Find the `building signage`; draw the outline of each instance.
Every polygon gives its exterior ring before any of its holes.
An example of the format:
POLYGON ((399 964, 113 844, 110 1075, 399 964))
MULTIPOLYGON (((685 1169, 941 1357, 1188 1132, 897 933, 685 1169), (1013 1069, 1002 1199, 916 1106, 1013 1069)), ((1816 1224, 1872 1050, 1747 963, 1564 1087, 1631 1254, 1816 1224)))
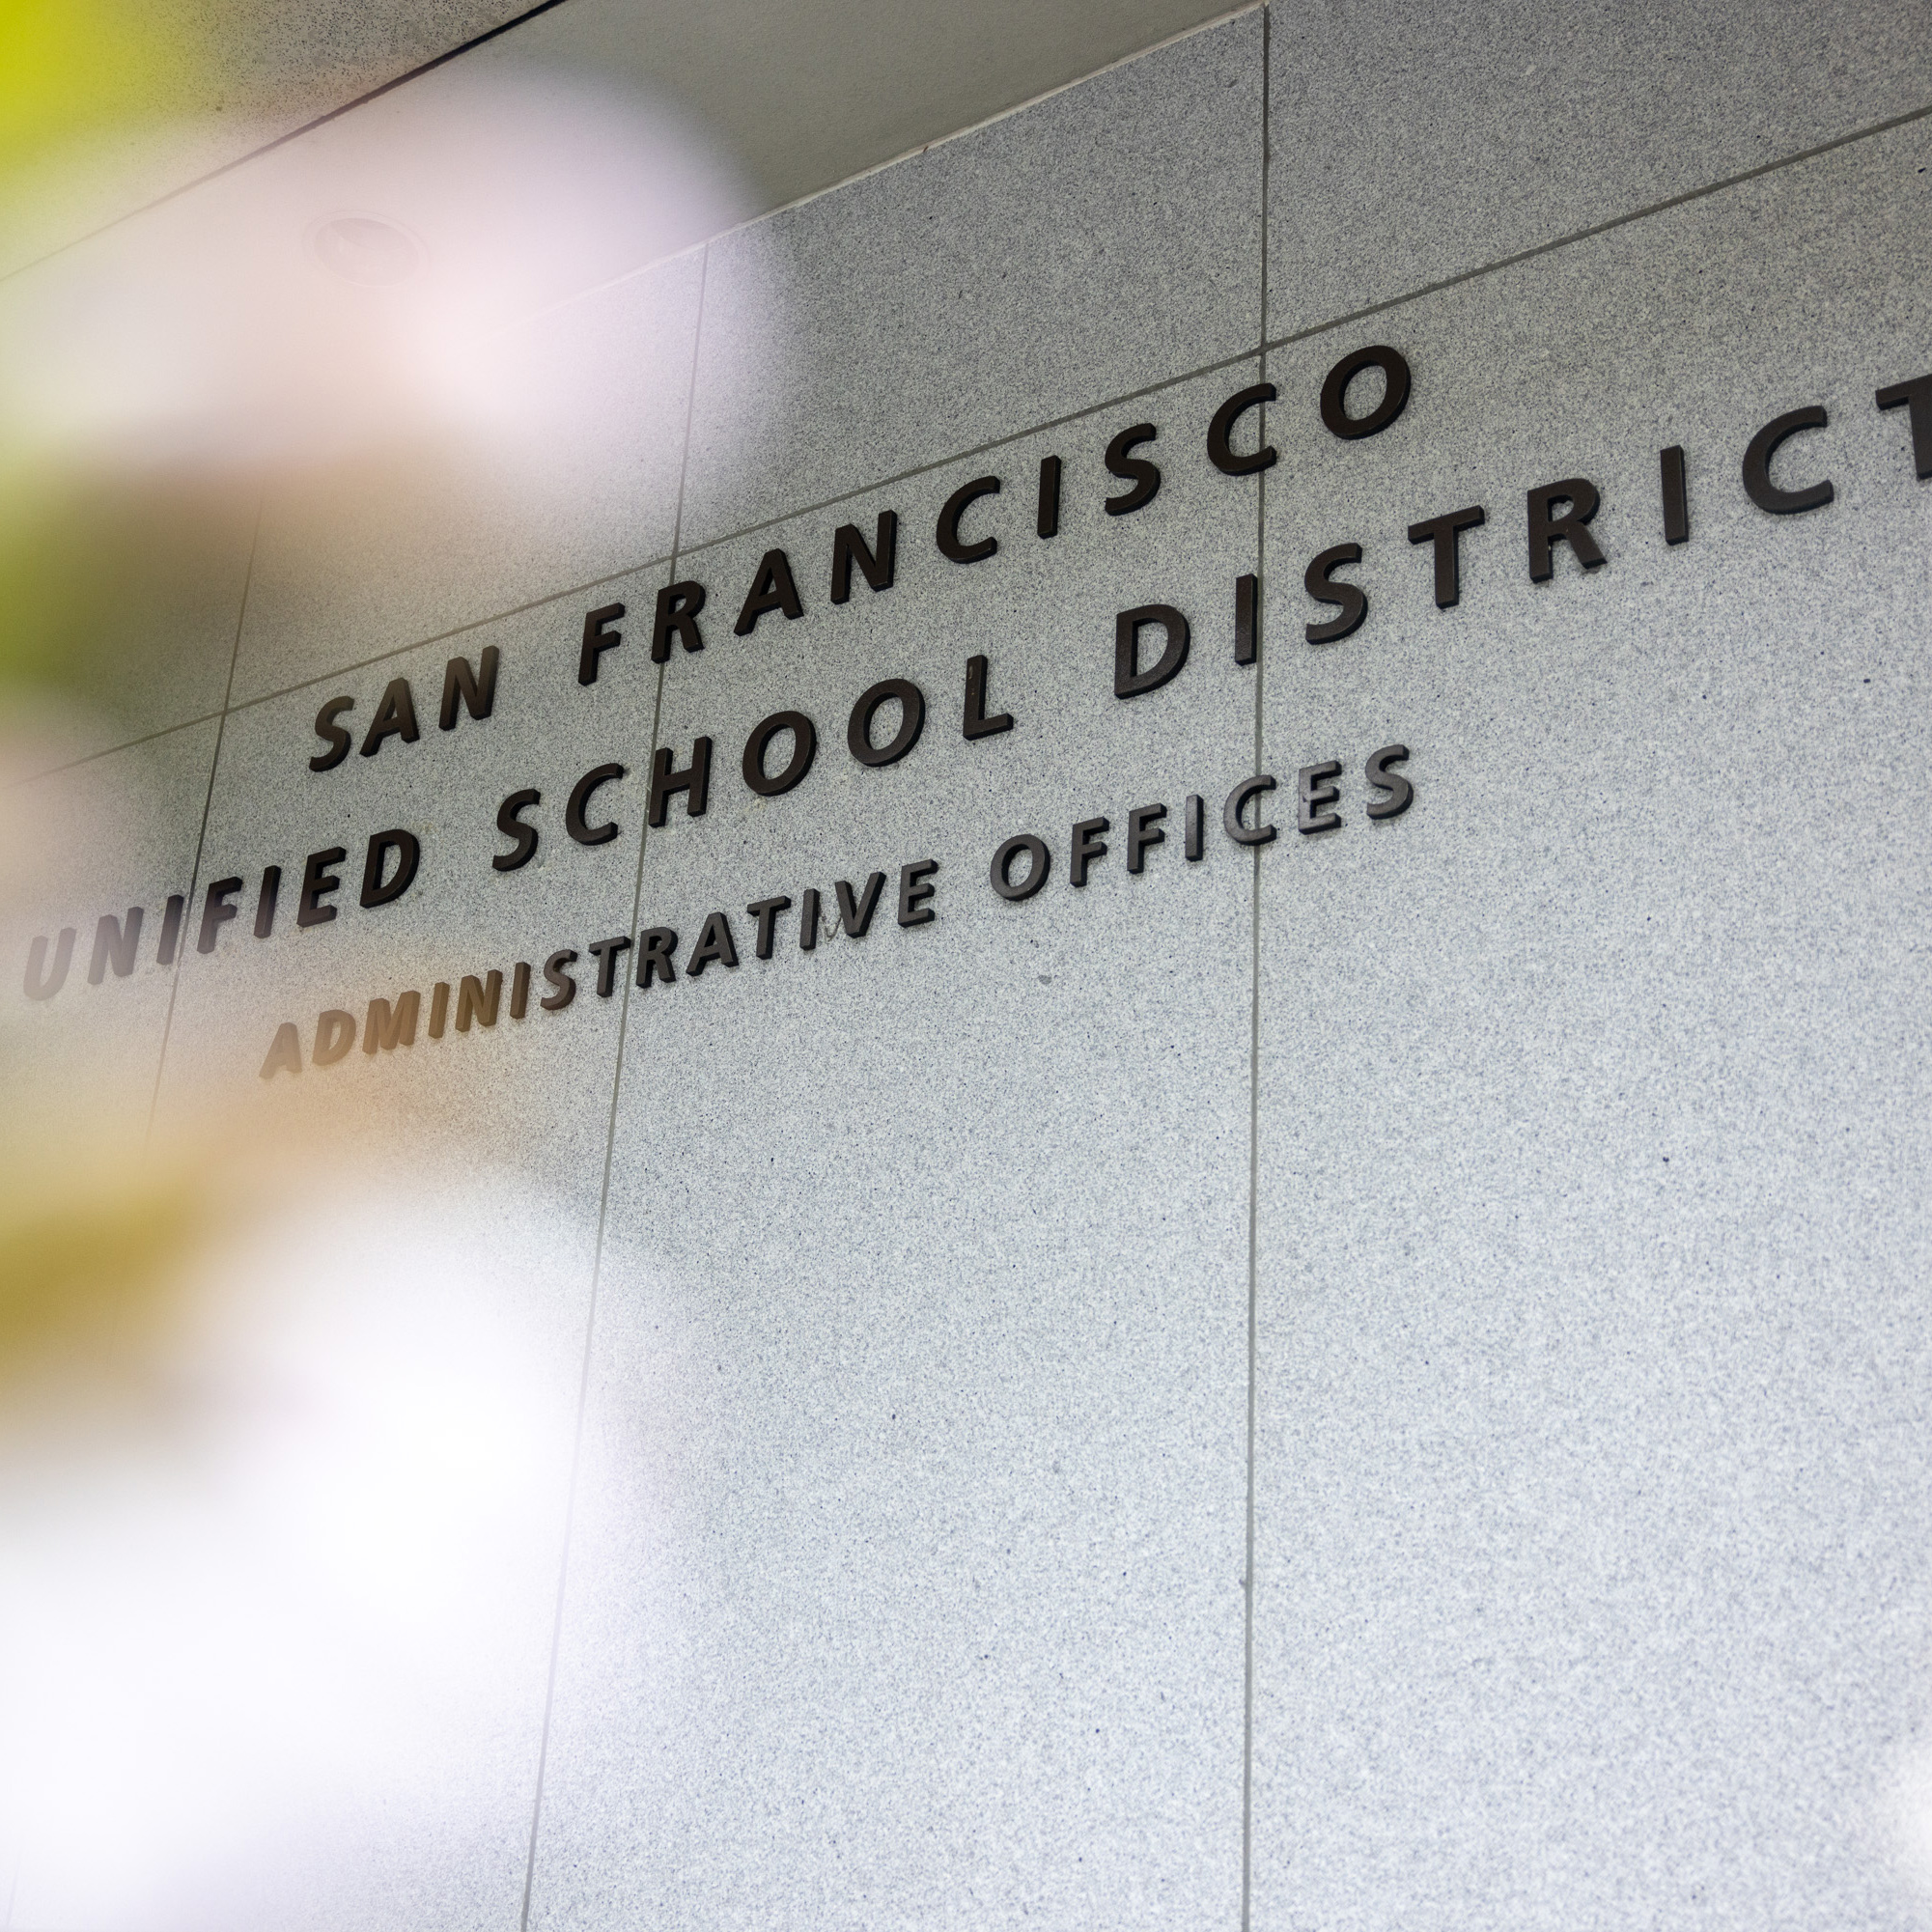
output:
MULTIPOLYGON (((666 991, 790 945, 809 954, 826 938, 862 939, 878 916, 909 929, 935 924, 948 900, 936 858, 913 855, 893 869, 713 910, 684 934, 662 925, 560 945, 544 959, 489 971, 361 1002, 278 1024, 259 1069, 263 1078, 412 1045, 420 1025, 432 1039, 568 1009, 582 992, 609 999, 627 972, 637 989, 666 991)), ((1084 887, 1096 864, 1117 862, 1138 875, 1158 846, 1198 862, 1213 839, 1259 849, 1287 829, 1311 838, 1339 828, 1342 776, 1359 772, 1371 821, 1399 817, 1417 783, 1410 745, 1358 746, 1282 777, 1255 772, 1222 798, 1190 795, 1052 828, 1018 827, 990 853, 979 888, 1012 902, 1033 899, 1060 865, 1071 887, 1084 887)), ((145 939, 167 966, 184 944, 211 954, 244 924, 255 938, 333 923, 352 904, 359 917, 402 901, 430 862, 418 832, 400 826, 375 832, 357 854, 337 844, 208 884, 194 907, 173 894, 153 922, 142 905, 102 913, 86 947, 74 927, 32 939, 22 988, 32 1001, 58 996, 77 968, 92 986, 131 974, 145 939)), ((759 720, 742 746, 718 747, 710 736, 655 750, 645 814, 652 829, 703 816, 716 785, 735 782, 769 799, 792 794, 826 754, 882 768, 909 756, 937 718, 940 696, 901 676, 873 683, 845 716, 841 749, 821 745, 821 719, 792 708, 759 720)), ((739 587, 687 579, 665 585, 648 612, 610 602, 585 611, 575 644, 577 683, 594 687, 610 653, 645 649, 656 663, 705 649, 709 628, 728 621, 735 637, 805 616, 798 558, 775 547, 762 555, 732 614, 739 587)), ((320 773, 417 742, 430 716, 440 733, 474 728, 497 714, 499 652, 450 658, 438 691, 394 677, 364 718, 352 694, 331 695, 317 712, 311 744, 290 750, 320 773)), ((627 769, 603 762, 557 786, 535 782, 511 791, 494 808, 503 846, 490 863, 505 875, 526 866, 547 837, 592 846, 617 841, 623 828, 600 809, 599 794, 627 769)), ((1789 517, 1830 504, 1828 411, 1810 404, 1769 419, 1742 452, 1740 485, 1760 511, 1789 517)), ((1328 373, 1317 402, 1323 425, 1339 439, 1381 433, 1408 406, 1411 370, 1396 349, 1377 344, 1346 355, 1328 373), (1376 370, 1381 398, 1361 414, 1348 409, 1355 379, 1376 370)), ((1561 546, 1587 572, 1608 562, 1592 527, 1602 497, 1591 479, 1571 476, 1526 488, 1520 532, 1530 580, 1550 580, 1561 546)), ((1176 605, 1149 602, 1117 613, 1111 663, 1113 697, 1131 703, 1177 678, 1196 647, 1195 623, 1176 605)), ((893 587, 902 535, 899 515, 885 509, 869 531, 848 522, 833 531, 827 566, 830 602, 893 587)), ((1258 382, 1228 396, 1206 426, 1206 454, 1222 474, 1253 475, 1278 460, 1259 430, 1275 385, 1258 382)), ((1310 646, 1350 637, 1370 616, 1367 592, 1344 574, 1362 562, 1361 546, 1344 542, 1312 558, 1302 579, 1311 599, 1333 613, 1304 625, 1310 646)), ((1436 605, 1460 602, 1462 544, 1505 519, 1497 506, 1473 504, 1418 517, 1407 536, 1429 550, 1436 605)), ((963 484, 941 507, 931 538, 941 557, 967 567, 997 552, 975 512, 1013 480, 992 473, 963 484)), ((1105 469, 1125 488, 1104 502, 1108 516, 1132 516, 1159 493, 1158 426, 1146 421, 1111 438, 1105 469)), ((1016 719, 997 709, 997 668, 985 654, 967 657, 946 710, 967 742, 1010 732, 1016 719)), ((1904 410, 1916 478, 1932 478, 1932 374, 1878 389, 1877 410, 1904 410)), ((1660 451, 1657 512, 1666 545, 1689 543, 1693 528, 1684 449, 1660 451)), ((1234 662, 1257 663, 1262 582, 1245 574, 1229 589, 1234 662)), ((1059 536, 1063 461, 1049 455, 1034 477, 1039 539, 1059 536)))

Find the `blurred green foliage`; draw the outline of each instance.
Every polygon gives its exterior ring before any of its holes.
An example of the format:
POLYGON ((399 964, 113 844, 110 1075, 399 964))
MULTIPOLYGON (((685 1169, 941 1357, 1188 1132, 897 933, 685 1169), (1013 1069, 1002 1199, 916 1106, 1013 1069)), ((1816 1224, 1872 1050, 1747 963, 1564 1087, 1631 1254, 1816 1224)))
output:
MULTIPOLYGON (((113 705, 115 653, 138 645, 137 588, 157 565, 176 573, 187 563, 180 544, 194 533, 197 506, 162 480, 91 477, 67 452, 47 448, 16 424, 0 419, 0 700, 46 694, 113 705)), ((89 150, 165 120, 210 83, 210 63, 175 10, 145 8, 133 0, 0 0, 0 204, 18 205, 55 193, 61 167, 89 150)))
POLYGON ((44 1162, 10 1162, 0 1185, 0 1403, 10 1387, 82 1375, 97 1384, 104 1376, 138 1376, 176 1321, 213 1225, 212 1202, 204 1177, 184 1169, 98 1162, 77 1148, 62 1173, 51 1173, 44 1162))
POLYGON ((75 141, 160 117, 184 97, 205 58, 181 31, 181 22, 126 0, 0 0, 0 177, 15 178, 56 157, 75 141))

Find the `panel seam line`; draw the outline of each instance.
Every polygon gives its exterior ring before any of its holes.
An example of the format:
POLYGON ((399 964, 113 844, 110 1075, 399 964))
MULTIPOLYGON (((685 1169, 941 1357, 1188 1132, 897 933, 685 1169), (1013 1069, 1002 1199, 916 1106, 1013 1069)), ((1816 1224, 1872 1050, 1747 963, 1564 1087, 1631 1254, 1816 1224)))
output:
MULTIPOLYGON (((1257 1254, 1260 906, 1263 879, 1258 847, 1251 866, 1249 1056, 1245 1455, 1243 1708, 1240 1932, 1250 1932, 1252 1914, 1254 1641, 1255 1619, 1255 1526, 1258 1258, 1257 1254)), ((1257 475, 1255 546, 1257 607, 1255 611, 1254 773, 1260 775, 1263 755, 1264 684, 1268 660, 1266 586, 1267 470, 1257 475)), ((1261 17, 1263 44, 1260 279, 1261 333, 1267 336, 1269 294, 1269 193, 1272 163, 1271 92, 1272 65, 1272 10, 1264 5, 1261 17)), ((1258 358, 1257 379, 1265 386, 1269 378, 1266 348, 1258 358)), ((1267 439, 1267 402, 1260 407, 1262 445, 1267 439)))
MULTIPOLYGON (((1412 290, 1296 331, 1269 339, 1187 370, 783 512, 679 549, 681 556, 696 555, 1015 444, 1328 333, 1724 191, 1932 116, 1932 101, 1834 139, 1412 290)), ((663 556, 626 566, 481 616, 223 709, 238 713, 503 620, 559 602, 622 576, 655 568, 669 560, 663 556)), ((11 790, 208 720, 211 714, 116 744, 10 783, 11 790)), ((686 488, 682 466, 678 497, 680 522, 686 488)))
POLYGON ((182 920, 169 975, 169 995, 143 1140, 144 1148, 151 1147, 182 969, 186 963, 186 942, 199 882, 213 795, 218 779, 228 710, 249 598, 266 502, 266 490, 259 496, 231 650, 231 658, 214 744, 210 756, 208 784, 182 912, 182 920))
MULTIPOLYGON (((546 1769, 590 1382, 619 1107, 624 1072, 629 1013, 636 961, 628 959, 621 995, 583 1352, 555 1608, 518 1932, 528 1932, 546 1769)), ((668 561, 671 577, 675 578, 702 331, 709 245, 702 260, 672 548, 668 561)), ((628 934, 634 934, 638 926, 643 874, 650 826, 648 809, 640 832, 628 934)), ((658 667, 647 771, 655 770, 668 654, 658 667)))

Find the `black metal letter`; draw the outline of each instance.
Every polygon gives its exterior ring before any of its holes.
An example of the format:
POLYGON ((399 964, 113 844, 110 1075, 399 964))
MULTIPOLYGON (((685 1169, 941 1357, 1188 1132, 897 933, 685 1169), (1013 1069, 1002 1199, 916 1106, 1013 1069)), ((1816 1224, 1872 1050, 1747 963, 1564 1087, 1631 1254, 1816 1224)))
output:
POLYGON ((1150 846, 1165 841, 1165 834, 1157 824, 1168 814, 1164 802, 1130 809, 1127 827, 1127 869, 1131 875, 1143 871, 1145 851, 1150 846))
POLYGON ((569 835, 579 844, 592 847, 619 837, 619 827, 614 821, 593 827, 586 823, 585 810, 592 796, 603 785, 623 777, 626 768, 616 763, 607 763, 592 769, 579 779, 571 794, 567 804, 565 824, 569 835))
POLYGON ((1112 438, 1106 451, 1105 463, 1109 473, 1132 484, 1132 488, 1122 494, 1106 500, 1105 509, 1108 516, 1123 516, 1143 507, 1154 499, 1161 486, 1162 474, 1158 466, 1149 461, 1133 457, 1129 452, 1139 445, 1157 438, 1158 432, 1154 424, 1141 423, 1121 432, 1112 438))
POLYGON ((876 546, 869 547, 860 530, 854 524, 840 525, 834 534, 829 601, 842 604, 850 600, 852 569, 855 561, 870 589, 876 592, 891 587, 895 578, 897 520, 896 512, 882 511, 878 520, 876 546))
POLYGON ((966 483, 948 498, 939 515, 936 530, 936 543, 941 553, 955 562, 967 563, 990 557, 997 550, 997 540, 990 536, 970 546, 961 539, 959 527, 963 513, 974 501, 983 496, 997 493, 1001 486, 998 477, 987 476, 966 483))
POLYGON ((869 688, 856 702, 848 720, 848 747, 856 761, 871 767, 883 767, 895 763, 912 749, 922 732, 925 711, 923 696, 917 686, 905 679, 886 679, 869 688), (898 699, 903 711, 898 734, 883 747, 874 747, 870 735, 875 713, 890 699, 898 699))
POLYGON ((1045 843, 1036 836, 1022 834, 1009 838, 1000 845, 994 855, 990 871, 990 882, 997 894, 1008 901, 1021 901, 1030 897, 1046 883, 1051 857, 1045 843), (1029 870, 1017 885, 1011 882, 1010 875, 1014 859, 1022 852, 1029 855, 1029 870))
POLYGON ((1243 665, 1254 663, 1258 657, 1259 635, 1259 577, 1254 574, 1243 574, 1236 580, 1234 662, 1243 665))
POLYGON ((1329 809, 1339 798, 1338 788, 1330 782, 1343 770, 1339 761, 1328 761, 1299 769, 1297 831, 1306 834, 1337 828, 1342 823, 1339 815, 1329 809))
POLYGON ((564 968, 579 957, 574 949, 559 949, 545 962, 544 972, 546 983, 552 988, 552 992, 542 998, 539 1005, 547 1012, 559 1011, 568 1006, 575 996, 576 989, 575 981, 564 968))
MULTIPOLYGON (((591 942, 586 949, 598 962, 596 989, 599 997, 611 997, 615 987, 619 962, 623 953, 630 948, 632 940, 627 934, 591 942)), ((463 1023, 459 1017, 460 1029, 463 1023)))
POLYGON ((1338 606, 1341 614, 1329 621, 1304 626, 1305 639, 1312 644, 1337 640, 1351 634, 1364 621, 1369 605, 1364 592, 1352 582, 1334 579, 1330 574, 1336 565, 1359 563, 1362 554, 1359 545, 1348 543, 1328 548, 1313 559, 1304 574, 1304 588, 1309 596, 1319 602, 1338 606))
POLYGON ((1690 532, 1685 453, 1681 446, 1672 446, 1660 451, 1660 471, 1664 527, 1666 546, 1680 545, 1689 540, 1690 532))
POLYGON ((816 753, 816 731, 810 719, 801 713, 787 710, 764 718, 748 737, 742 759, 742 772, 745 783, 753 792, 766 797, 778 797, 801 782, 811 769, 816 753), (787 765, 778 774, 769 775, 765 769, 765 758, 770 740, 788 729, 793 735, 792 754, 787 765))
POLYGON ((136 963, 138 943, 144 916, 144 909, 137 907, 128 909, 125 924, 111 914, 99 917, 88 975, 89 984, 101 984, 107 967, 111 964, 116 977, 128 977, 136 963))
POLYGON ((419 737, 410 687, 406 678, 399 677, 389 682, 361 748, 362 756, 374 757, 388 737, 397 736, 406 742, 416 742, 419 737))
POLYGON ((683 581, 666 586, 658 593, 653 633, 652 660, 660 663, 669 660, 671 636, 675 633, 688 653, 703 649, 703 638, 695 620, 705 607, 707 593, 703 585, 695 581, 683 581))
POLYGON ((467 658, 460 656, 448 659, 439 712, 439 728, 446 732, 454 729, 459 719, 459 706, 466 708, 471 717, 480 721, 491 715, 500 656, 499 648, 491 644, 481 652, 477 669, 473 672, 467 658))
POLYGON ((897 922, 904 929, 932 922, 937 915, 928 902, 935 896, 936 888, 929 881, 938 868, 938 859, 925 859, 901 866, 897 922))
POLYGON ((1228 796, 1223 807, 1223 826, 1228 836, 1240 845, 1257 846, 1272 841, 1277 834, 1277 827, 1271 824, 1257 824, 1251 828, 1244 823, 1243 814, 1249 798, 1275 789, 1276 781, 1272 774, 1260 774, 1241 781, 1228 796))
POLYGON ((1410 391, 1411 374, 1405 358, 1391 347, 1380 345, 1359 349, 1338 361, 1327 375, 1319 400, 1322 423, 1337 437, 1353 439, 1368 436, 1385 429, 1401 414, 1410 391), (1386 375, 1384 397, 1368 415, 1357 419, 1346 414, 1346 393, 1355 376, 1370 366, 1380 367, 1386 375))
MULTIPOLYGON (((237 917, 238 909, 230 901, 240 890, 243 882, 239 876, 212 882, 207 889, 197 942, 197 951, 207 955, 214 950, 221 925, 237 917)), ((345 854, 341 848, 317 856, 327 862, 341 859, 345 854)), ((334 917, 334 908, 326 910, 326 917, 334 917)), ((315 870, 316 862, 313 858, 310 862, 311 873, 315 870)))
MULTIPOLYGON (((590 686, 598 680, 602 653, 622 643, 622 633, 608 628, 626 615, 626 605, 620 601, 589 611, 584 618, 577 679, 580 686, 590 686)), ((663 610, 664 595, 659 595, 659 613, 663 610)))
POLYGON ((1216 468, 1229 475, 1243 475, 1264 470, 1278 462, 1278 452, 1272 446, 1263 443, 1250 455, 1236 455, 1231 446, 1231 433, 1236 420, 1249 408, 1277 398, 1274 384, 1264 382, 1241 390, 1224 402, 1212 419, 1207 437, 1207 451, 1216 468))
POLYGON ((660 747, 655 755, 649 800, 648 824, 655 828, 665 825, 670 796, 679 791, 686 793, 688 818, 702 816, 707 808, 712 742, 708 736, 695 739, 691 763, 683 772, 673 770, 670 747, 660 747))
POLYGON ((1059 524, 1062 461, 1056 454, 1043 459, 1040 465, 1037 520, 1037 534, 1042 540, 1057 536, 1059 524))
POLYGON ((1434 543, 1434 594, 1439 609, 1456 606, 1460 599, 1459 532, 1486 524, 1486 511, 1478 504, 1411 524, 1407 534, 1412 545, 1434 543))
POLYGON ((1529 575, 1532 581, 1549 581, 1554 574, 1553 546, 1556 542, 1568 542, 1580 564, 1587 571, 1601 567, 1606 561, 1605 555, 1585 527, 1599 508, 1599 494, 1594 485, 1585 479, 1576 478, 1529 490, 1526 494, 1529 575), (1560 502, 1572 507, 1561 515, 1554 514, 1554 506, 1560 502))
POLYGON ((963 736, 969 741, 1005 732, 1013 727, 1014 719, 1007 714, 988 714, 985 709, 989 659, 983 655, 975 655, 967 660, 964 715, 963 736))
POLYGON ((506 796, 495 818, 497 828, 516 842, 511 851, 491 856, 492 869, 507 873, 518 869, 536 854, 539 842, 539 830, 521 821, 519 813, 541 801, 541 792, 536 788, 526 788, 506 796))
POLYGON ((641 989, 648 989, 654 977, 659 977, 667 984, 675 983, 677 977, 673 958, 678 937, 673 929, 652 928, 640 933, 636 965, 636 984, 641 989))
POLYGON ((339 696, 323 704, 318 712, 315 723, 315 733, 328 743, 330 749, 312 758, 309 762, 311 770, 323 771, 338 766, 348 756, 352 744, 350 734, 333 720, 354 708, 354 699, 349 696, 339 696))
POLYGON ((1888 386, 1875 392, 1875 403, 1881 411, 1907 406, 1917 478, 1921 481, 1932 477, 1932 374, 1888 386))
POLYGON ((1808 406, 1778 417, 1757 432, 1747 448, 1742 466, 1743 485, 1753 503, 1769 513, 1782 515, 1797 514, 1829 504, 1834 497, 1833 483, 1825 480, 1793 491, 1773 484, 1770 473, 1771 459, 1789 436, 1801 431, 1828 427, 1828 413, 1822 406, 1808 406))
POLYGON ((63 928, 59 934, 55 949, 55 964, 50 976, 43 972, 48 942, 43 936, 35 938, 31 946, 22 989, 29 999, 38 1001, 52 997, 62 987, 70 969, 76 933, 74 928, 63 928))
POLYGON ((776 896, 749 904, 745 910, 756 921, 754 953, 759 960, 770 960, 772 956, 776 914, 790 908, 793 902, 788 896, 776 896))
POLYGON ((750 635, 759 617, 767 611, 779 609, 789 621, 802 616, 802 608, 785 550, 774 547, 764 554, 734 629, 738 636, 750 635))
POLYGON ((1173 606, 1151 604, 1121 612, 1116 619, 1115 696, 1124 699, 1156 689, 1176 675, 1186 662, 1190 638, 1187 618, 1173 606), (1154 623, 1162 626, 1167 639, 1162 657, 1145 671, 1137 667, 1137 642, 1139 630, 1154 623))
POLYGON ((1073 827, 1069 878, 1073 887, 1084 887, 1088 882, 1088 874, 1091 864, 1106 854, 1109 847, 1095 834, 1104 833, 1110 828, 1108 820, 1103 816, 1077 823, 1073 827))
POLYGON ((371 836, 368 843, 359 902, 362 907, 371 908, 391 903, 402 895, 413 881, 418 868, 421 848, 418 839, 408 830, 398 827, 378 832, 371 836), (395 876, 384 884, 382 875, 391 850, 399 855, 395 876))
POLYGON ((1366 816, 1373 821, 1400 816, 1413 800, 1413 787, 1405 777, 1387 769, 1392 765, 1407 761, 1411 754, 1406 744, 1394 743, 1381 748, 1371 755, 1365 766, 1365 774, 1371 786, 1391 795, 1367 805, 1366 816))
MULTIPOLYGON (((346 849, 335 846, 310 854, 306 860, 297 912, 298 929, 334 921, 339 909, 320 903, 323 896, 336 890, 342 882, 330 868, 346 860, 346 849)), ((211 950, 212 937, 208 933, 205 915, 203 938, 197 943, 200 951, 211 950)), ((239 880, 233 882, 238 889, 239 880)))

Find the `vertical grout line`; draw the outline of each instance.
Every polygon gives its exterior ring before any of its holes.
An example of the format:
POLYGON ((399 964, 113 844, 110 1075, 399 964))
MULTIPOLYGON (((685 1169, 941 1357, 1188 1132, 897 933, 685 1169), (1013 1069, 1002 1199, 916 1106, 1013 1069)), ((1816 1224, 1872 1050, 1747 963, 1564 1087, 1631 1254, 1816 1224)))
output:
MULTIPOLYGON (((1242 1817, 1241 1932, 1250 1932, 1252 1909, 1254 1667, 1256 1526, 1255 1487, 1258 1337, 1258 1113, 1260 1013, 1261 847, 1252 854, 1250 954, 1250 1049, 1248 1128, 1247 1295, 1246 1440, 1246 1479, 1244 1572, 1244 1666, 1242 1817)), ((1254 773, 1261 773, 1263 754, 1263 693, 1268 658, 1266 532, 1267 470, 1257 476, 1255 567, 1261 595, 1255 618, 1254 773)), ((1269 179, 1272 156, 1270 116, 1271 10, 1261 9, 1263 68, 1260 273, 1261 341, 1268 340, 1269 179)), ((1265 345, 1260 354, 1259 381, 1268 380, 1268 358, 1265 345)), ((1261 409, 1263 442, 1268 430, 1265 402, 1261 409)))
POLYGON ((185 942, 197 891, 213 792, 217 780, 238 654, 266 507, 267 490, 265 485, 259 495, 220 714, 184 906, 182 930, 170 970, 170 991, 143 1144, 151 1146, 184 956, 185 942))
MULTIPOLYGON (((634 978, 634 959, 624 976, 620 1006, 584 1344, 550 1649, 518 1932, 528 1932, 568 1578, 592 1361, 619 1103, 624 1070, 630 999, 634 978)), ((692 354, 667 581, 676 581, 708 274, 709 242, 700 256, 700 280, 694 322, 692 354)), ((659 734, 667 660, 658 666, 646 772, 653 770, 659 734)), ((639 921, 643 871, 649 832, 648 812, 641 827, 629 929, 634 933, 639 921)))

